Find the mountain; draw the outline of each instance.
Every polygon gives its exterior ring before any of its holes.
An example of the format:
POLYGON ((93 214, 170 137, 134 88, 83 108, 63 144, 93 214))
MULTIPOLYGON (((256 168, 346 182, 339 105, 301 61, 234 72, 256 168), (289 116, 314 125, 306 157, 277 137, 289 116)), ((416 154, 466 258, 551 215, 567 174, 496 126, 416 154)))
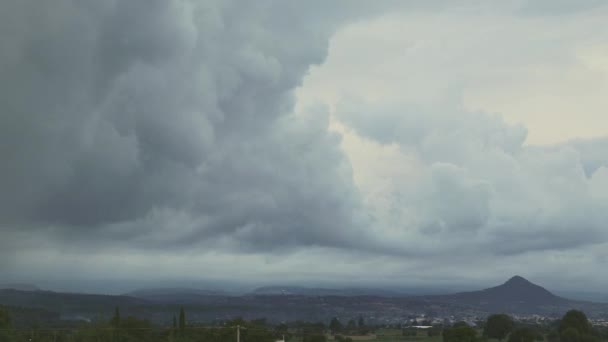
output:
POLYGON ((212 290, 185 288, 152 288, 148 289, 140 289, 124 294, 127 296, 143 299, 151 302, 160 303, 182 304, 195 303, 204 303, 209 301, 209 297, 230 296, 227 292, 212 290))
POLYGON ((147 302, 141 299, 125 296, 118 296, 91 294, 63 293, 48 291, 27 291, 11 289, 0 289, 0 304, 17 307, 44 309, 65 313, 72 312, 96 314, 100 312, 111 312, 117 306, 125 306, 133 307, 146 304, 147 302))
POLYGON ((399 297, 407 295, 402 292, 384 289, 368 288, 314 288, 291 286, 268 286, 258 288, 252 291, 251 295, 275 295, 310 296, 344 296, 348 297, 357 296, 369 296, 392 297, 399 297))
POLYGON ((11 283, 7 284, 0 284, 0 290, 9 289, 24 291, 40 291, 41 289, 36 286, 31 284, 17 283, 11 283))
POLYGON ((478 291, 464 292, 447 295, 425 296, 425 299, 439 302, 473 306, 478 307, 485 311, 494 312, 540 312, 556 310, 566 306, 571 306, 579 303, 555 295, 544 288, 531 282, 520 276, 514 276, 501 285, 478 291))
POLYGON ((187 307, 189 319, 202 322, 228 319, 239 316, 247 319, 266 318, 271 322, 302 320, 307 321, 329 320, 333 317, 357 318, 362 315, 373 318, 378 322, 398 321, 402 318, 424 314, 437 318, 463 319, 474 316, 481 317, 494 313, 523 314, 536 314, 558 318, 571 309, 583 310, 589 317, 608 318, 608 304, 576 301, 563 298, 519 276, 515 276, 503 284, 483 290, 440 295, 408 296, 398 291, 359 288, 333 289, 280 286, 262 287, 244 295, 228 294, 220 291, 180 288, 141 289, 119 296, 53 292, 49 291, 23 291, 11 289, 0 290, 0 305, 6 305, 15 309, 36 309, 23 313, 23 317, 41 316, 43 320, 59 319, 63 320, 92 319, 100 317, 110 318, 116 307, 120 307, 121 315, 131 315, 164 324, 169 323, 181 307, 187 307))

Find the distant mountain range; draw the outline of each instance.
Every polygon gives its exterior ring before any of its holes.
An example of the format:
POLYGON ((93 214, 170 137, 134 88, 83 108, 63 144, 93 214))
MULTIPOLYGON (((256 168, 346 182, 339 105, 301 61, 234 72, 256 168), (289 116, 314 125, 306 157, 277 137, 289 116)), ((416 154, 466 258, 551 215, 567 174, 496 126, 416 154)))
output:
POLYGON ((41 309, 55 312, 62 317, 95 317, 112 315, 114 307, 119 306, 124 313, 144 317, 155 321, 167 323, 181 306, 187 306, 190 318, 198 320, 228 319, 238 316, 246 318, 267 318, 271 320, 310 320, 329 319, 334 316, 355 318, 359 316, 373 317, 378 320, 401 319, 424 313, 436 317, 461 316, 483 316, 491 313, 536 314, 557 317, 573 308, 582 310, 592 317, 608 317, 608 304, 572 300, 561 297, 519 276, 514 276, 502 285, 478 291, 436 295, 410 296, 398 291, 359 288, 335 289, 276 286, 258 288, 247 294, 238 295, 217 291, 183 288, 140 289, 120 296, 62 293, 38 290, 31 286, 25 286, 20 289, 0 289, 0 304, 16 307, 41 309))
POLYGON ((158 303, 179 304, 196 304, 208 302, 208 297, 226 297, 231 295, 226 292, 214 290, 209 290, 186 288, 151 288, 149 289, 140 289, 124 294, 128 296, 146 300, 152 302, 158 303))
POLYGON ((256 289, 251 292, 252 295, 288 295, 311 296, 369 296, 392 297, 397 297, 410 296, 412 295, 399 291, 374 288, 341 288, 337 289, 323 288, 315 288, 286 286, 269 286, 267 287, 261 287, 256 289))
POLYGON ((38 291, 41 289, 36 286, 31 284, 17 283, 10 283, 8 284, 0 284, 0 290, 5 289, 10 289, 24 291, 38 291))

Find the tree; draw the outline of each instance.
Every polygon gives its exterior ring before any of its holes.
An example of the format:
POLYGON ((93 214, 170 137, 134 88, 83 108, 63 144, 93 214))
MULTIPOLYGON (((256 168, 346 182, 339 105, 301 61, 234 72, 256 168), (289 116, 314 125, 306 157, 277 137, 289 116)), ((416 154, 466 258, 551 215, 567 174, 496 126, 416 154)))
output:
POLYGON ((443 342, 473 342, 477 340, 477 334, 475 329, 467 325, 465 326, 456 326, 449 328, 444 329, 442 334, 443 338, 443 342))
POLYGON ((483 332, 483 336, 486 337, 498 339, 500 341, 507 337, 507 336, 512 330, 514 326, 514 323, 511 317, 505 314, 496 314, 488 317, 483 332))
POLYGON ((275 333, 277 337, 285 337, 283 338, 288 339, 292 336, 291 335, 289 332, 289 328, 286 323, 282 323, 275 327, 275 333))
POLYGON ((116 328, 118 328, 120 325, 120 315, 119 308, 117 307, 115 307, 115 312, 113 317, 111 321, 111 324, 116 328))
POLYGON ((591 325, 588 320, 586 316, 582 311, 575 310, 571 310, 566 313, 562 319, 559 324, 558 330, 561 336, 567 329, 571 328, 575 329, 580 335, 587 334, 591 334, 591 325))
POLYGON ((561 332, 560 337, 560 341, 563 342, 580 342, 581 338, 579 331, 575 328, 573 327, 569 327, 562 331, 561 332))
POLYGON ((574 310, 569 310, 564 316, 559 323, 558 328, 561 342, 594 342, 599 340, 599 337, 595 336, 591 325, 586 316, 582 311, 574 310))
POLYGON ((179 328, 180 334, 184 334, 186 322, 185 313, 185 312, 182 306, 180 309, 179 318, 179 328))
POLYGON ((347 324, 347 330, 352 332, 352 331, 356 330, 356 323, 352 318, 347 324))
POLYGON ((120 320, 121 322, 119 308, 115 306, 115 312, 113 317, 110 322, 110 323, 114 329, 114 332, 115 340, 120 341, 120 331, 119 333, 120 325, 120 320))
POLYGON ((342 326, 341 322, 339 321, 337 317, 333 317, 331 321, 329 327, 330 331, 335 334, 341 332, 343 327, 342 326))
POLYGON ((537 331, 531 328, 527 327, 524 327, 516 329, 510 334, 508 341, 509 342, 534 342, 539 334, 537 331))
POLYGON ((358 330, 359 334, 365 335, 368 334, 369 330, 365 325, 364 319, 361 315, 358 320, 358 330))
POLYGON ((547 336, 547 342, 559 342, 560 338, 558 333, 554 331, 551 331, 547 336))

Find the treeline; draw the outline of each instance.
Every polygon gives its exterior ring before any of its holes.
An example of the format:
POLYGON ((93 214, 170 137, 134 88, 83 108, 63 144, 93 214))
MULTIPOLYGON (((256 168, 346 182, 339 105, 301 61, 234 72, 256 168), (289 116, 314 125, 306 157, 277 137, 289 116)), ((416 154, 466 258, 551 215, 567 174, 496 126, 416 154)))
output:
POLYGON ((26 329, 14 327, 11 315, 6 308, 0 307, 0 342, 148 342, 189 342, 206 341, 229 342, 237 341, 237 334, 242 342, 274 342, 280 340, 292 340, 296 337, 303 342, 326 342, 326 325, 322 323, 296 322, 288 326, 284 324, 276 325, 269 325, 264 319, 248 321, 238 318, 210 325, 188 323, 186 313, 183 308, 173 317, 171 322, 165 326, 154 324, 147 320, 137 318, 132 316, 122 317, 118 307, 110 320, 100 320, 89 323, 81 323, 77 326, 62 328, 39 327, 35 326, 26 329))
MULTIPOLYGON (((234 319, 213 324, 199 324, 189 323, 183 308, 168 320, 168 324, 164 325, 153 324, 149 321, 131 316, 122 317, 118 307, 111 318, 62 328, 40 327, 34 325, 29 328, 16 328, 10 312, 5 308, 0 307, 0 342, 141 342, 190 342, 203 341, 226 342, 237 341, 237 335, 242 342, 270 342, 281 341, 326 342, 328 338, 342 342, 351 341, 351 336, 371 334, 379 327, 367 326, 362 317, 357 320, 350 320, 344 325, 338 318, 334 318, 328 323, 293 322, 289 324, 270 325, 264 319, 248 321, 241 319, 234 319)), ((477 326, 471 326, 463 321, 450 326, 435 326, 424 330, 424 334, 430 337, 441 338, 443 342, 486 342, 492 339, 501 342, 594 342, 608 341, 608 327, 593 327, 583 312, 571 310, 559 320, 551 324, 540 325, 515 322, 512 317, 505 314, 491 315, 477 326)), ((411 327, 402 329, 402 340, 418 339, 422 337, 417 329, 411 327)))
POLYGON ((596 342, 608 340, 608 328, 593 327, 584 313, 577 310, 571 310, 564 315, 562 319, 549 326, 536 325, 517 323, 509 316, 505 314, 498 314, 489 316, 483 325, 481 332, 477 329, 463 322, 455 324, 451 327, 444 328, 442 332, 443 342, 481 342, 490 339, 495 339, 501 342, 505 340, 508 342, 533 342, 537 341, 558 342, 596 342))

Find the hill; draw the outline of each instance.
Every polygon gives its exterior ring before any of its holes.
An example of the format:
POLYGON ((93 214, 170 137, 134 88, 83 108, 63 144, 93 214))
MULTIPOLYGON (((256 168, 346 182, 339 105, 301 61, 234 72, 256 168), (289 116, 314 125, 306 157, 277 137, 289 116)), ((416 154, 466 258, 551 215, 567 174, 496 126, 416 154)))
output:
POLYGON ((0 290, 6 289, 10 289, 24 291, 38 291, 42 290, 40 288, 36 286, 31 284, 17 283, 11 283, 7 284, 0 284, 0 290))
POLYGON ((185 288, 152 288, 148 289, 139 289, 125 294, 125 296, 133 297, 156 303, 179 304, 200 304, 209 302, 210 298, 208 297, 215 297, 230 296, 227 292, 212 290, 185 288))
POLYGON ((252 291, 251 295, 284 295, 307 296, 344 296, 348 297, 357 296, 368 296, 391 297, 398 297, 405 296, 404 293, 397 291, 383 289, 369 288, 314 288, 290 286, 269 286, 258 288, 252 291))
POLYGON ((113 309, 118 306, 125 307, 134 307, 148 304, 144 300, 126 296, 117 296, 93 294, 86 294, 66 293, 47 291, 27 291, 11 289, 2 289, 0 292, 0 304, 17 307, 44 309, 65 313, 86 313, 95 314, 107 312, 111 313, 113 309))
POLYGON ((559 308, 577 305, 582 303, 560 297, 554 294, 542 287, 531 282, 520 276, 514 276, 504 283, 498 286, 478 291, 464 292, 446 295, 429 296, 425 296, 426 299, 439 302, 473 306, 489 312, 504 312, 523 313, 534 312, 543 313, 553 310, 561 310, 559 308))

